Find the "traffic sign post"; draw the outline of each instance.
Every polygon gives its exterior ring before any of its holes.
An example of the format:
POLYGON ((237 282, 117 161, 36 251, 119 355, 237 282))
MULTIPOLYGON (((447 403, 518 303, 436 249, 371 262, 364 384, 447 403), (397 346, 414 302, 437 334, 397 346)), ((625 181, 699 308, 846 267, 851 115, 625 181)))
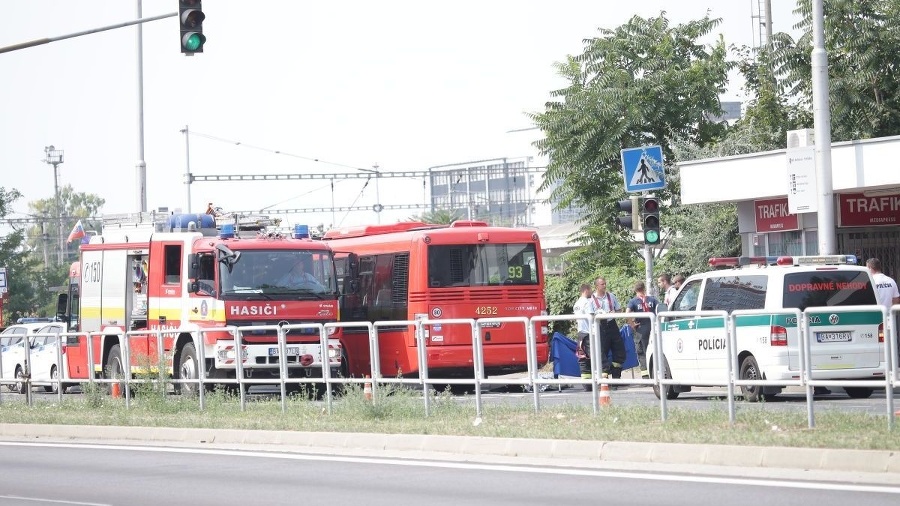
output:
MULTIPOLYGON (((622 149, 621 154, 625 191, 631 193, 647 192, 665 188, 665 175, 663 153, 660 145, 622 149)), ((656 205, 656 212, 647 213, 648 209, 642 209, 642 227, 644 231, 644 244, 643 253, 645 265, 645 283, 649 293, 653 293, 653 253, 652 248, 660 243, 660 236, 658 210, 658 200, 654 198, 644 198, 643 204, 651 203, 656 205), (649 216, 650 230, 646 221, 649 216)))
POLYGON ((657 145, 623 149, 621 155, 625 188, 626 192, 643 192, 665 188, 664 160, 661 147, 657 145))

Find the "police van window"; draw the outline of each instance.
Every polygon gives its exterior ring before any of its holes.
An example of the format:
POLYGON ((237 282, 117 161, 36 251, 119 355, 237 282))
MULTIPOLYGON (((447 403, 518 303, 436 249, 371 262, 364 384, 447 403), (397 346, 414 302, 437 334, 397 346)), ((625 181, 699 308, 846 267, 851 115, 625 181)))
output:
POLYGON ((737 309, 763 309, 765 304, 768 276, 754 275, 740 275, 737 276, 708 277, 703 299, 702 310, 723 310, 730 313, 737 309))
POLYGON ((786 274, 784 282, 784 296, 783 307, 788 308, 795 308, 803 310, 809 307, 866 305, 873 305, 877 303, 868 273, 864 271, 843 271, 835 270, 827 271, 821 270, 786 274))
POLYGON ((701 284, 701 280, 693 280, 683 285, 670 310, 675 311, 695 311, 697 308, 697 302, 701 284))

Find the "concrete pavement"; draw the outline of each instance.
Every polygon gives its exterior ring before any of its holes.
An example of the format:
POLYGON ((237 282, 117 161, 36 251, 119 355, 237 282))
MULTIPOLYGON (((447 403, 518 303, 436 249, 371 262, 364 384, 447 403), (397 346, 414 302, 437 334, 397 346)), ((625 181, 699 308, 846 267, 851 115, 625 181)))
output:
POLYGON ((192 446, 250 446, 277 451, 339 451, 343 453, 413 453, 433 458, 450 457, 463 460, 484 457, 511 459, 535 459, 560 465, 570 462, 617 463, 644 468, 648 465, 739 467, 743 469, 810 471, 880 474, 881 480, 900 484, 900 451, 826 449, 661 443, 472 437, 462 436, 244 430, 147 427, 44 425, 34 424, 0 424, 0 438, 55 441, 71 440, 113 443, 134 442, 192 446))

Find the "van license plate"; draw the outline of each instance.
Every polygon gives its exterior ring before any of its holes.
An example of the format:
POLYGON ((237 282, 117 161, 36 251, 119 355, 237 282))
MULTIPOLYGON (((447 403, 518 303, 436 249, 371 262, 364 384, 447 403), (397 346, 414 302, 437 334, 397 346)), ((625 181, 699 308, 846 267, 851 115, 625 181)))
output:
MULTIPOLYGON (((286 351, 288 356, 300 356, 300 347, 287 347, 286 351)), ((278 346, 273 348, 269 348, 269 356, 279 356, 279 350, 278 346)))
POLYGON ((816 338, 817 342, 821 343, 832 342, 847 342, 851 341, 851 332, 846 331, 844 332, 816 332, 816 338))

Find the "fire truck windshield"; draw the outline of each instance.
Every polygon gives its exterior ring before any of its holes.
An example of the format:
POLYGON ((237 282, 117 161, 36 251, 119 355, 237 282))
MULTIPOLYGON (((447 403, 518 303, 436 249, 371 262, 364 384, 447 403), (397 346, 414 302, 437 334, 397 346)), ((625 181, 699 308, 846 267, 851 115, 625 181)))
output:
POLYGON ((538 285, 537 276, 535 243, 512 244, 454 245, 431 245, 428 249, 429 286, 433 288, 471 286, 522 285, 538 285))
POLYGON ((332 259, 329 251, 270 250, 243 250, 239 258, 230 268, 219 268, 223 300, 270 299, 283 296, 293 298, 326 298, 336 292, 332 259))

